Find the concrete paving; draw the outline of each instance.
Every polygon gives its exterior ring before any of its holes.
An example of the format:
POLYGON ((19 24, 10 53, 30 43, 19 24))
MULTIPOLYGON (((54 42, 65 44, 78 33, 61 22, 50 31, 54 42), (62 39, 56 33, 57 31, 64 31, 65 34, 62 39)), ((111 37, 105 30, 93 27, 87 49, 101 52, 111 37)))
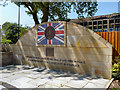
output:
POLYGON ((4 88, 5 89, 11 88, 11 87, 19 89, 22 88, 31 88, 33 90, 39 88, 72 88, 70 89, 74 88, 74 90, 76 89, 83 88, 107 88, 108 85, 111 80, 100 78, 93 78, 90 76, 77 74, 75 73, 65 72, 54 70, 42 68, 32 67, 27 66, 23 65, 11 65, 4 67, 0 67, 0 83, 1 81, 0 89, 4 88))

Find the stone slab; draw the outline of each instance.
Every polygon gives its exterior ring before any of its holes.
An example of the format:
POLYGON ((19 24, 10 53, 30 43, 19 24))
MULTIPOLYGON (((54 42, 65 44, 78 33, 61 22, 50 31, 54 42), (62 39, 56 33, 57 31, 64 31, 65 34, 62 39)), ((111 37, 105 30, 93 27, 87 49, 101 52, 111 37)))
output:
MULTIPOLYGON (((106 87, 100 84, 89 83, 82 88, 104 88, 106 87)), ((106 89, 105 88, 105 90, 106 90, 106 89)))
POLYGON ((64 85, 67 86, 68 86, 72 88, 83 88, 88 82, 89 84, 89 82, 82 80, 72 80, 66 84, 64 85))
MULTIPOLYGON (((7 83, 12 86, 16 87, 17 88, 65 88, 74 89, 72 90, 76 89, 78 90, 80 88, 106 88, 110 85, 108 85, 111 81, 112 80, 100 78, 94 78, 91 76, 83 75, 75 73, 65 72, 61 72, 48 69, 45 70, 41 72, 33 71, 32 70, 32 69, 25 70, 21 70, 21 71, 23 71, 18 73, 18 72, 19 70, 18 69, 16 69, 17 71, 12 72, 11 72, 10 76, 6 77, 0 78, 0 81, 7 83), (32 76, 34 77, 35 75, 35 78, 32 78, 32 76), (32 72, 33 72, 35 73, 32 74, 32 72), (27 73, 30 72, 31 72, 31 73, 27 73), (15 72, 16 72, 17 72, 16 74, 15 72), (24 74, 23 72, 24 71, 24 74)), ((0 73, 2 75, 6 74, 5 71, 4 73, 0 73)), ((17 68, 19 67, 15 67, 17 68)), ((6 71, 7 73, 7 70, 6 71)))
POLYGON ((89 82, 96 84, 100 84, 109 83, 110 80, 105 79, 101 78, 97 78, 99 79, 94 79, 89 82))
POLYGON ((33 80, 33 79, 26 77, 22 77, 15 80, 16 81, 23 83, 23 82, 26 83, 33 80))
POLYGON ((8 90, 6 89, 5 88, 5 87, 1 85, 0 86, 0 90, 5 89, 3 90, 8 90))
POLYGON ((54 86, 60 87, 64 86, 67 82, 63 80, 64 81, 56 79, 55 79, 53 80, 52 80, 46 83, 46 84, 54 86))
POLYGON ((55 88, 53 89, 59 88, 59 87, 46 84, 45 86, 44 84, 44 88, 55 88))
POLYGON ((13 82, 9 83, 17 88, 35 88, 38 87, 34 85, 29 83, 22 82, 16 81, 11 81, 13 82))
POLYGON ((72 79, 74 78, 72 77, 59 77, 55 79, 63 81, 68 82, 72 79))
POLYGON ((37 78, 39 79, 35 79, 29 82, 27 83, 29 83, 36 86, 40 86, 45 84, 51 80, 46 78, 46 79, 37 78))

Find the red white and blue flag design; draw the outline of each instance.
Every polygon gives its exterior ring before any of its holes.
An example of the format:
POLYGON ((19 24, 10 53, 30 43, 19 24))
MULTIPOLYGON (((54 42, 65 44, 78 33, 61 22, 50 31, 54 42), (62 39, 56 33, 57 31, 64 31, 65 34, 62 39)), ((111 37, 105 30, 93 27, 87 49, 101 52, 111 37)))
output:
POLYGON ((63 45, 64 43, 64 23, 47 23, 49 24, 45 24, 38 26, 37 39, 37 43, 38 45, 41 44, 56 45, 63 45))

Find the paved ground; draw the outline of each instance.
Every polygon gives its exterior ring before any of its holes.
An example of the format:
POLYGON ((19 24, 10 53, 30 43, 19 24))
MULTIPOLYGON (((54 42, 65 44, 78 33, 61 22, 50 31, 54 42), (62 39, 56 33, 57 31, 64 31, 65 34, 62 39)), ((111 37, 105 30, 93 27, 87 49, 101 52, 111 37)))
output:
POLYGON ((48 69, 32 67, 21 65, 14 65, 16 66, 10 65, 12 66, 0 67, 0 89, 5 88, 5 89, 10 88, 29 88, 33 89, 40 88, 72 88, 76 89, 83 88, 106 88, 110 80, 105 79, 101 78, 91 78, 91 76, 87 76, 78 74, 75 74, 67 72, 62 72, 48 69))

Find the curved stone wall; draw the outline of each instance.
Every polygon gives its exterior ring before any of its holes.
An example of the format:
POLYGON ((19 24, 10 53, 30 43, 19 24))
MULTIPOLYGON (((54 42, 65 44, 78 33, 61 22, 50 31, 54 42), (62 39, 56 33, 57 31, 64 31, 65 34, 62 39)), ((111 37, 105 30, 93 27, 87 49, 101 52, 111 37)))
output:
POLYGON ((61 21, 56 21, 52 22, 49 22, 40 24, 35 26, 29 30, 23 35, 21 37, 16 44, 17 45, 12 45, 12 50, 14 54, 14 60, 15 58, 17 63, 26 64, 33 66, 44 67, 55 69, 64 70, 66 71, 77 72, 81 74, 87 74, 100 76, 106 78, 111 78, 112 55, 112 45, 110 44, 102 38, 97 34, 90 30, 82 26, 78 25, 74 23, 65 22, 61 21), (54 27, 49 30, 46 30, 51 27, 54 27), (54 32, 56 34, 52 35, 54 34, 50 34, 54 32))

